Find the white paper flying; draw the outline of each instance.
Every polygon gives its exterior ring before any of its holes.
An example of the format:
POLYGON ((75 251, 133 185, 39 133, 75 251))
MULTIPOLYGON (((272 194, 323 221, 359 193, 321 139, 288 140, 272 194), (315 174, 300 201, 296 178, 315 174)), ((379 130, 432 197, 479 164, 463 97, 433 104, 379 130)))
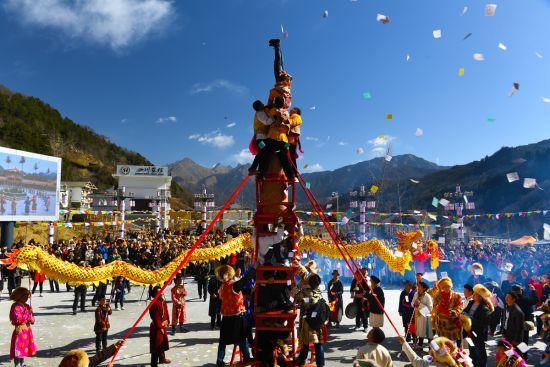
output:
POLYGON ((468 10, 468 6, 464 6, 463 10, 462 11, 461 16, 465 15, 468 10))
POLYGON ((506 51, 507 49, 507 45, 506 47, 503 43, 499 43, 498 46, 500 49, 506 51))
POLYGON ((438 39, 442 37, 442 31, 439 29, 435 29, 437 30, 433 30, 433 37, 436 39, 438 39))
POLYGON ((356 149, 356 153, 360 155, 364 153, 364 148, 360 147, 356 149))
POLYGON ((542 101, 545 103, 550 103, 550 98, 542 97, 542 101))
POLYGON ((389 162, 391 161, 393 157, 390 155, 386 155, 385 158, 386 161, 389 162))
POLYGON ((436 219, 437 221, 437 216, 433 214, 429 213, 427 214, 429 218, 435 221, 436 219))
POLYGON ((420 181, 412 179, 410 179, 411 182, 415 184, 418 184, 420 181))
POLYGON ((423 130, 421 128, 417 128, 415 132, 415 136, 419 137, 423 135, 423 130))
POLYGON ((506 176, 507 178, 509 183, 514 182, 519 180, 519 174, 516 172, 510 172, 512 173, 507 173, 506 176))
POLYGON ((473 58, 475 59, 473 60, 480 61, 484 61, 485 59, 484 60, 484 55, 481 53, 474 53, 473 58))
POLYGON ((281 27, 281 33, 284 39, 287 39, 288 37, 288 31, 285 30, 282 24, 281 27))
POLYGON ((485 16, 493 16, 495 13, 497 6, 496 4, 487 4, 485 7, 485 16))
POLYGON ((309 109, 309 110, 314 111, 316 110, 316 106, 311 106, 309 109))
POLYGON ((439 202, 439 204, 445 207, 446 206, 450 203, 449 202, 447 199, 440 199, 439 202))
POLYGON ((325 10, 323 13, 323 17, 326 18, 328 17, 328 10, 325 10))
POLYGON ((410 61, 411 57, 410 54, 407 53, 406 56, 406 61, 410 61))
POLYGON ((536 179, 532 178, 524 178, 523 188, 536 188, 537 184, 536 179))
POLYGON ((390 22, 390 20, 388 16, 381 14, 377 14, 377 16, 376 20, 384 24, 386 24, 390 22))
POLYGON ((543 57, 543 55, 538 52, 535 52, 535 54, 538 58, 542 59, 543 57))
POLYGON ((495 340, 489 340, 485 342, 488 346, 495 346, 497 345, 497 341, 495 340))

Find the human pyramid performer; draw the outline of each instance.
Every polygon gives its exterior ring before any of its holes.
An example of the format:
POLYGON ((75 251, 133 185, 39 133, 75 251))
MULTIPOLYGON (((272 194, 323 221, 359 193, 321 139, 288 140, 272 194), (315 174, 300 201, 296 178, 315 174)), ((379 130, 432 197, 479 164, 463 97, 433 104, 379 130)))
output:
POLYGON ((275 50, 274 68, 275 84, 268 96, 267 105, 257 99, 252 105, 255 112, 253 126, 254 135, 250 145, 250 150, 256 156, 249 170, 250 175, 257 174, 258 179, 264 178, 268 168, 270 158, 274 153, 278 158, 288 180, 294 181, 296 170, 297 149, 300 145, 300 127, 302 123, 301 110, 296 107, 290 109, 292 98, 291 88, 292 78, 284 69, 283 59, 279 39, 271 39, 268 44, 275 50))

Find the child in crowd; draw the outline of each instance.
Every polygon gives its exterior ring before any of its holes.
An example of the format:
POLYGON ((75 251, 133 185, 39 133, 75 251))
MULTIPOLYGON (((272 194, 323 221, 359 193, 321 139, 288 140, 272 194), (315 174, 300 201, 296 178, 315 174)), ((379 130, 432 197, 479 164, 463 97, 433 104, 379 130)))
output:
POLYGON ((173 303, 172 310, 172 334, 175 335, 176 327, 179 323, 180 332, 187 332, 183 325, 186 320, 186 302, 185 298, 187 293, 182 281, 182 277, 177 277, 174 281, 174 286, 171 290, 171 298, 173 303))
POLYGON ((118 277, 115 282, 113 286, 113 290, 115 303, 115 310, 119 310, 118 304, 120 303, 120 309, 124 311, 124 297, 126 288, 124 282, 124 278, 122 277, 118 277))
POLYGON ((96 334, 95 342, 96 346, 96 353, 98 353, 103 349, 104 351, 107 347, 107 336, 109 328, 110 328, 109 317, 112 313, 112 310, 110 306, 106 301, 105 296, 101 296, 98 302, 99 304, 95 311, 95 318, 94 331, 96 334))

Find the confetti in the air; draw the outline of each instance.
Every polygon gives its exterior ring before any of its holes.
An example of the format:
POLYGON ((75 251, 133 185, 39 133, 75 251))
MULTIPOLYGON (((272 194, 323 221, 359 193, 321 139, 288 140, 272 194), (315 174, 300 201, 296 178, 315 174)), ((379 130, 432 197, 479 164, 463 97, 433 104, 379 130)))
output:
POLYGON ((285 30, 282 24, 281 27, 281 32, 282 36, 284 39, 288 39, 288 31, 285 30))
POLYGON ((325 10, 323 13, 323 18, 327 18, 328 16, 328 10, 325 10))
POLYGON ((512 87, 508 94, 509 97, 513 96, 518 89, 519 91, 520 84, 518 82, 514 82, 512 87))
POLYGON ((393 114, 387 114, 386 117, 386 119, 390 120, 393 119, 393 114))
POLYGON ((463 76, 465 72, 464 68, 459 68, 458 73, 459 76, 463 76))
POLYGON ((463 41, 470 37, 472 34, 471 32, 467 34, 463 37, 463 41))
POLYGON ((410 61, 411 57, 410 54, 407 53, 406 56, 406 61, 410 61))
POLYGON ((377 18, 376 19, 377 21, 382 23, 383 24, 388 24, 390 22, 390 18, 388 16, 381 14, 377 14, 377 18))
POLYGON ((535 52, 535 54, 538 58, 542 59, 543 57, 543 55, 538 52, 535 52))
POLYGON ((542 98, 542 102, 546 103, 550 103, 550 98, 544 97, 540 97, 542 98))
POLYGON ((499 43, 498 45, 498 49, 499 47, 500 49, 506 51, 507 49, 507 45, 506 47, 503 43, 499 43))
POLYGON ((311 106, 309 109, 309 110, 314 111, 316 110, 316 106, 311 106))
POLYGON ((442 37, 442 33, 441 29, 435 29, 437 30, 433 30, 433 37, 436 39, 438 39, 442 37))
POLYGON ((415 132, 415 136, 419 137, 423 135, 423 130, 421 128, 417 128, 415 132))
POLYGON ((495 122, 496 119, 491 117, 490 117, 486 119, 487 121, 488 122, 492 122, 490 123, 495 122))
POLYGON ((364 149, 361 147, 360 147, 356 149, 356 153, 360 155, 364 153, 364 149))
POLYGON ((463 10, 462 11, 461 16, 465 15, 468 10, 468 6, 464 6, 463 10))
POLYGON ((363 92, 362 97, 364 98, 362 99, 369 100, 373 97, 372 96, 370 92, 363 92))
POLYGON ((496 4, 487 4, 485 7, 485 16, 493 16, 495 13, 497 6, 496 4))
POLYGON ((474 53, 473 58, 475 59, 473 60, 480 61, 484 61, 485 59, 483 54, 481 53, 474 53))

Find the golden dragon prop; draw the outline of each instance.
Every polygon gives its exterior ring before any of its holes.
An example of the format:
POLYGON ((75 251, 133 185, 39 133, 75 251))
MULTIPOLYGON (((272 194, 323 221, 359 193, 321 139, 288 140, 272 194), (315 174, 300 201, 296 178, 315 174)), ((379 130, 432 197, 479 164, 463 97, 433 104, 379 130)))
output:
MULTIPOLYGON (((154 285, 163 283, 177 267, 185 256, 185 251, 163 267, 156 270, 146 270, 122 261, 116 261, 96 267, 82 267, 60 259, 35 246, 25 246, 20 249, 14 249, 2 262, 12 268, 19 267, 25 270, 38 271, 45 274, 48 278, 72 284, 97 284, 121 276, 136 284, 145 285, 150 284, 154 285)), ((352 257, 364 257, 373 253, 382 259, 392 271, 403 273, 410 269, 411 251, 403 249, 402 256, 396 256, 385 246, 383 241, 373 239, 361 243, 345 245, 352 257)), ((250 234, 243 234, 219 246, 210 248, 199 248, 190 257, 189 263, 198 263, 219 260, 232 254, 252 249, 252 240, 250 234)), ((336 247, 333 243, 310 236, 303 236, 298 244, 301 251, 311 251, 334 258, 341 257, 336 247)), ((407 244, 408 240, 412 239, 416 240, 421 237, 421 233, 402 240, 404 248, 407 244)))

